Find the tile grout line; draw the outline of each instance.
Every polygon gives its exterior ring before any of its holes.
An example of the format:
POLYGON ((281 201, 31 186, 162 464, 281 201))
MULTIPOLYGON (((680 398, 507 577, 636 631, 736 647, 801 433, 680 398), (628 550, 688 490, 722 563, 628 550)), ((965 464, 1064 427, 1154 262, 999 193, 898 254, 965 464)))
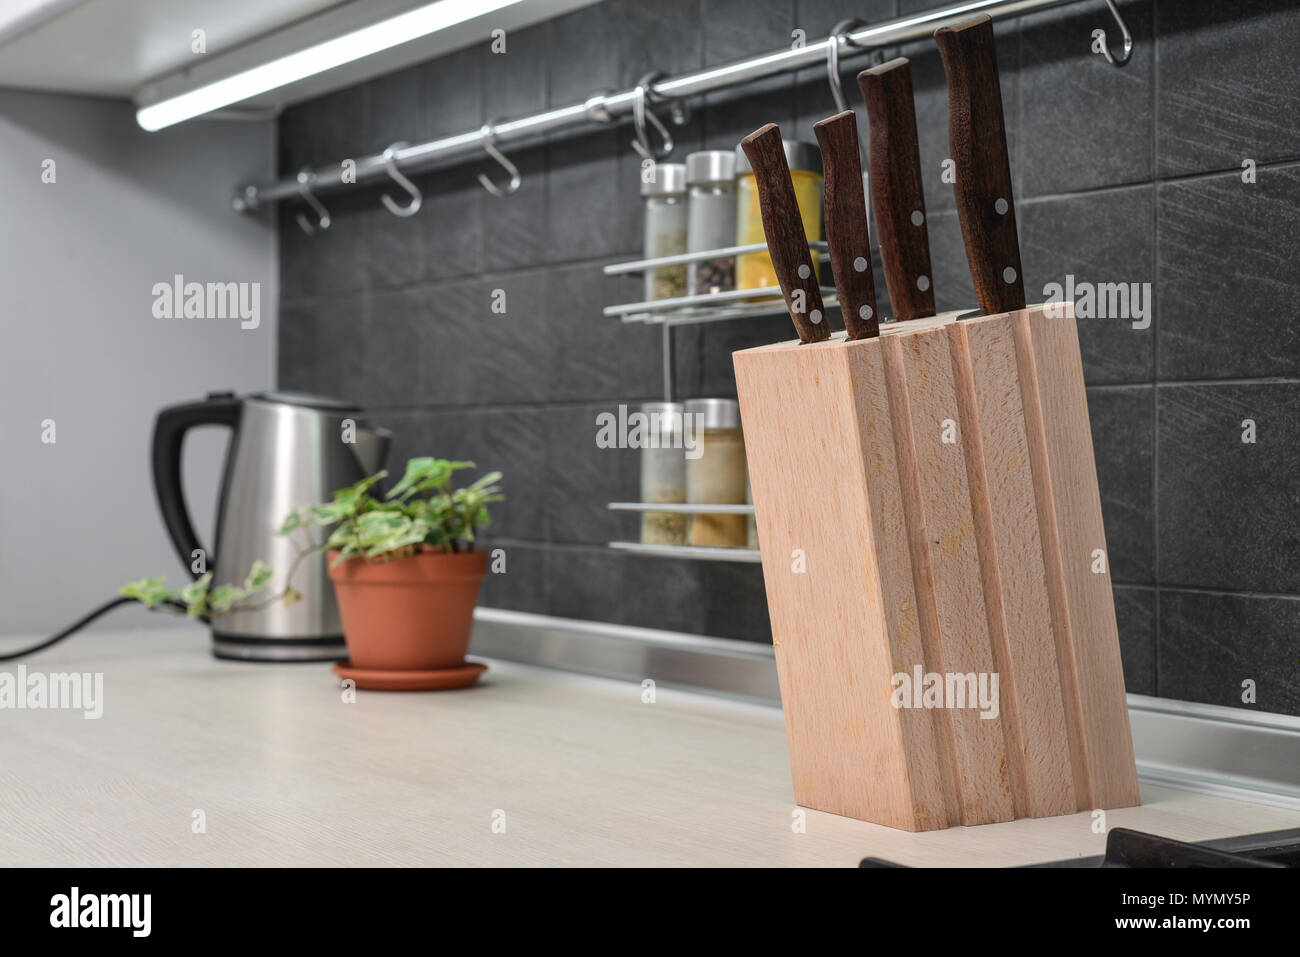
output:
POLYGON ((1204 586, 1182 585, 1175 583, 1164 582, 1156 586, 1127 586, 1131 587, 1150 587, 1163 591, 1182 592, 1226 597, 1245 598, 1267 600, 1300 601, 1300 594, 1296 594, 1281 592, 1263 592, 1254 590, 1213 588, 1204 586))
MULTIPOLYGON (((1107 184, 1073 191, 1041 194, 1025 198, 1022 202, 1026 205, 1143 189, 1154 186, 1171 185, 1208 180, 1240 174, 1242 169, 1235 167, 1161 176, 1153 169, 1151 178, 1129 182, 1107 184)), ((1300 157, 1257 164, 1256 170, 1282 170, 1300 168, 1300 157)), ((1156 127, 1153 121, 1152 138, 1156 137, 1156 127)), ((956 209, 948 209, 950 213, 956 209)))
POLYGON ((1130 389, 1139 387, 1176 388, 1243 385, 1247 386, 1270 385, 1293 385, 1300 384, 1300 375, 1294 376, 1270 376, 1248 377, 1233 376, 1220 378, 1137 380, 1114 382, 1086 383, 1085 387, 1090 390, 1130 389))
MULTIPOLYGON (((1114 580, 1111 585, 1118 588, 1154 592, 1158 589, 1166 591, 1231 598, 1278 601, 1300 601, 1300 593, 1276 592, 1264 592, 1255 590, 1215 588, 1177 583, 1163 583, 1159 586, 1150 582, 1133 582, 1114 580)), ((560 551, 580 551, 604 553, 608 551, 608 543, 602 542, 554 541, 504 536, 498 536, 491 539, 491 544, 497 546, 560 551)), ((680 561, 694 561, 684 558, 680 561)))

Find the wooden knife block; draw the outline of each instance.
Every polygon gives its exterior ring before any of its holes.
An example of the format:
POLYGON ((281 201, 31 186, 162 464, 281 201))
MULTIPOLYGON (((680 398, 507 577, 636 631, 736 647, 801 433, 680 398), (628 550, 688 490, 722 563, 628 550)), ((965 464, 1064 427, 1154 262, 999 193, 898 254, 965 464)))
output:
POLYGON ((1078 339, 1069 303, 965 320, 949 315, 882 326, 879 338, 802 345, 795 341, 740 351, 733 354, 797 802, 807 807, 914 831, 1136 805, 1139 799, 1078 339), (999 674, 998 717, 983 719, 979 708, 895 708, 893 675, 923 673, 999 674))

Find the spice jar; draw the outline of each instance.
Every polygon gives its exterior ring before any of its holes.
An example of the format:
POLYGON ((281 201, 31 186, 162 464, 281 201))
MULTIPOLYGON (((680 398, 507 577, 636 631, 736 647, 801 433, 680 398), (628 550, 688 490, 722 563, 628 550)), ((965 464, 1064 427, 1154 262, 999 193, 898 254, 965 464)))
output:
MULTIPOLYGON (((683 406, 679 402, 645 403, 640 409, 647 418, 647 440, 641 451, 640 474, 641 502, 683 504, 686 500, 686 461, 683 438, 683 406)), ((642 516, 641 539, 643 544, 664 545, 685 545, 687 537, 687 515, 675 512, 644 512, 642 516)))
MULTIPOLYGON (((746 500, 746 461, 738 401, 729 399, 699 399, 686 402, 687 427, 694 429, 697 446, 686 459, 686 501, 691 504, 744 504, 746 500)), ((696 546, 743 547, 747 544, 746 516, 742 514, 698 514, 691 517, 691 543, 696 546)))
MULTIPOLYGON (((644 242, 644 258, 651 259, 683 254, 687 248, 688 211, 686 181, 686 167, 682 164, 658 163, 649 170, 649 181, 642 181, 641 192, 645 207, 644 242)), ((687 294, 685 264, 648 269, 645 274, 645 300, 654 300, 679 297, 687 294)))
MULTIPOLYGON (((783 145, 804 229, 809 243, 822 240, 822 202, 823 168, 820 150, 813 144, 783 139, 783 145)), ((757 189, 752 168, 742 149, 738 147, 735 153, 737 216, 736 245, 746 245, 765 242, 757 189)), ((736 262, 736 288, 743 289, 774 287, 779 284, 769 254, 764 251, 738 256, 736 262)), ((820 276, 820 257, 814 254, 812 259, 816 273, 820 276)))
MULTIPOLYGON (((736 237, 735 154, 728 151, 699 151, 687 156, 685 165, 689 207, 687 241, 687 251, 693 253, 733 246, 736 237)), ((689 263, 686 283, 690 293, 697 295, 729 291, 735 288, 735 262, 731 257, 689 263)))

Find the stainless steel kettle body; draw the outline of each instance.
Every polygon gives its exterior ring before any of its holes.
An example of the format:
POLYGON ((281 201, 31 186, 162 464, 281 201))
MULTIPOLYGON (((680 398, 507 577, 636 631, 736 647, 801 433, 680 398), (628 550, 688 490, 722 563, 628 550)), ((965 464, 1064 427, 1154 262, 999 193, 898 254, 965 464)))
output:
MULTIPOLYGON (((292 508, 328 500, 334 491, 382 468, 389 442, 388 433, 364 426, 358 407, 327 398, 289 393, 264 393, 244 397, 214 392, 205 401, 169 407, 159 412, 153 435, 153 478, 162 517, 182 562, 196 579, 205 568, 213 572, 213 584, 242 583, 255 561, 262 560, 274 570, 271 590, 279 592, 305 543, 301 532, 284 538, 274 533, 292 508), (181 488, 181 452, 184 435, 194 426, 224 424, 232 429, 218 506, 216 539, 212 550, 205 549, 196 537, 181 488)), ((213 648, 216 657, 268 661, 330 660, 345 657, 342 629, 324 554, 315 553, 293 571, 292 585, 304 598, 289 606, 277 601, 262 608, 245 608, 214 619, 213 648)))

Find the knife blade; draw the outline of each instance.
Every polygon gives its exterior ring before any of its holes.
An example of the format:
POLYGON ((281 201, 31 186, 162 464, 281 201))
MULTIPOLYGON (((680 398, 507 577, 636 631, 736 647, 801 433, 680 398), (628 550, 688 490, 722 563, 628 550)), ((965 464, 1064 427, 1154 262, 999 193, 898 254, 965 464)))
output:
POLYGON ((743 139, 740 144, 752 167, 769 254, 799 339, 805 343, 826 340, 830 334, 818 283, 783 147, 781 132, 775 124, 767 124, 743 139))
POLYGON ((815 123, 814 131, 823 152, 825 228, 836 290, 848 337, 856 340, 880 335, 856 118, 851 109, 815 123))
POLYGON ((947 76, 950 111, 950 148, 955 174, 954 188, 957 211, 978 302, 985 315, 1020 310, 1026 306, 1009 165, 992 18, 984 15, 965 23, 936 30, 935 37, 947 76))
POLYGON ((859 73, 858 83, 866 104, 869 122, 869 172, 876 227, 892 311, 898 321, 934 315, 935 304, 910 65, 906 58, 898 58, 859 73))

